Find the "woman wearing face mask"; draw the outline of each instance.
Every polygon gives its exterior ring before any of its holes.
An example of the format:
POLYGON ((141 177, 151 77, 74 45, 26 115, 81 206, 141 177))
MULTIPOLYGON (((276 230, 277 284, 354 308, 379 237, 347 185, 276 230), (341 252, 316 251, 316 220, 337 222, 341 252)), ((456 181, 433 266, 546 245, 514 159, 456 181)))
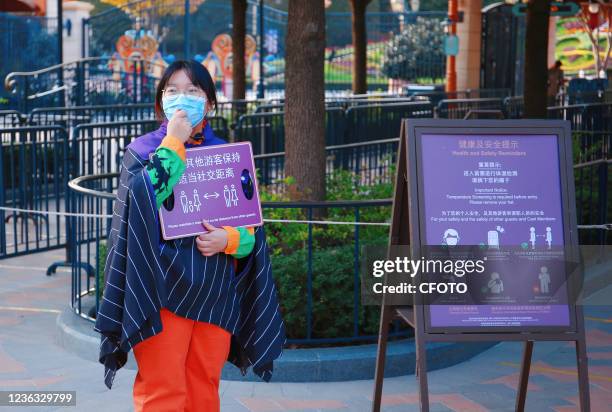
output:
POLYGON ((128 350, 133 349, 138 369, 133 388, 135 411, 218 411, 220 407, 218 389, 221 372, 226 359, 238 366, 244 375, 248 366, 265 381, 270 380, 273 360, 279 356, 285 341, 285 333, 271 272, 263 228, 215 227, 203 221, 203 235, 166 241, 161 237, 157 212, 160 207, 174 208, 173 186, 180 180, 185 169, 186 148, 227 143, 214 135, 206 115, 216 108, 216 96, 214 84, 207 70, 195 61, 176 61, 167 68, 157 88, 155 104, 157 115, 164 120, 159 129, 136 139, 126 148, 108 244, 109 252, 105 267, 106 285, 94 328, 102 334, 100 361, 105 365, 105 382, 110 390, 116 371, 126 362, 128 350))

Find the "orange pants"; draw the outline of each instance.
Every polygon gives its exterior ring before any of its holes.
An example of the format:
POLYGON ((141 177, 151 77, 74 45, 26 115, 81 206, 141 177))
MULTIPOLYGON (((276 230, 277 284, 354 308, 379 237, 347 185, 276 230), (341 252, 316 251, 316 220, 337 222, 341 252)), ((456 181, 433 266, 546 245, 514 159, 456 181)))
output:
POLYGON ((161 308, 162 332, 137 344, 133 348, 138 370, 134 383, 133 392, 135 411, 154 412, 182 411, 189 412, 217 412, 221 409, 218 391, 221 371, 229 353, 231 338, 231 333, 214 324, 192 320, 176 315, 167 309, 161 308))

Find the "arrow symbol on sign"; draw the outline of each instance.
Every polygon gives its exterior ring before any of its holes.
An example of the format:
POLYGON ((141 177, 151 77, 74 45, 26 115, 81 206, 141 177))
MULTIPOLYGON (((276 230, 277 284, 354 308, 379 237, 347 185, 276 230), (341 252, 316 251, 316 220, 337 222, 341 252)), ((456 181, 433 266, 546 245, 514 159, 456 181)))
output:
POLYGON ((212 198, 218 198, 219 196, 220 195, 216 192, 213 193, 215 194, 211 194, 207 193, 203 196, 207 199, 212 198))

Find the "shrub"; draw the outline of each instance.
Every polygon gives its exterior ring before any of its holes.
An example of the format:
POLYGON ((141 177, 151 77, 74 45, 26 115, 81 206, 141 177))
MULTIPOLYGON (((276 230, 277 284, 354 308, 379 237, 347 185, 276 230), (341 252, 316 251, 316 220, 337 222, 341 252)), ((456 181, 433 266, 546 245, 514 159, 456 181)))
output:
MULTIPOLYGON (((312 337, 329 338, 349 336, 353 335, 354 261, 354 245, 345 245, 312 251, 312 337)), ((306 338, 308 290, 307 286, 308 270, 307 263, 308 253, 307 249, 300 249, 290 254, 276 255, 272 261, 272 267, 278 289, 284 321, 290 338, 306 338)), ((361 333, 373 334, 377 330, 380 307, 369 307, 359 306, 359 329, 361 333)))
POLYGON ((97 266, 97 276, 99 284, 98 293, 98 298, 101 299, 103 294, 103 292, 105 285, 104 272, 104 268, 106 260, 108 250, 106 241, 100 241, 98 249, 99 258, 97 266))
MULTIPOLYGON (((354 281, 355 225, 312 225, 312 338, 331 338, 353 336, 354 281)), ((307 321, 308 226, 300 223, 266 223, 265 227, 272 255, 272 267, 278 289, 283 316, 289 338, 305 338, 307 321)), ((338 169, 328 177, 326 184, 328 200, 366 200, 391 198, 393 187, 391 182, 368 186, 360 185, 358 178, 353 172, 338 169)), ((388 234, 388 226, 359 226, 359 241, 361 246, 386 245, 388 234)), ((359 330, 360 334, 373 334, 377 332, 380 306, 358 306, 359 330)), ((266 209, 265 217, 269 219, 302 220, 309 219, 306 209, 266 209)), ((368 207, 360 210, 359 220, 363 222, 385 222, 390 220, 390 207, 368 207)), ((287 201, 293 188, 293 179, 287 177, 284 182, 285 192, 272 191, 265 187, 260 188, 261 201, 287 201)), ((338 207, 325 209, 324 221, 355 221, 355 209, 338 207)))

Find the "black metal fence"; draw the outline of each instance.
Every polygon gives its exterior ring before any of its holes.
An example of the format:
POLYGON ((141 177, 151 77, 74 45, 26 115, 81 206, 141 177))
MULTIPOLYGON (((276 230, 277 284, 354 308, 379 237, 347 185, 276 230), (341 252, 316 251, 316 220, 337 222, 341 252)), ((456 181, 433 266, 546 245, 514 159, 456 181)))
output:
MULTIPOLYGON (((78 109, 70 111, 39 110, 30 116, 42 123, 63 121, 68 129, 56 125, 20 126, 9 125, 0 129, 0 167, 3 173, 0 183, 0 217, 4 224, 0 236, 0 258, 63 247, 67 249, 66 262, 72 266, 72 305, 77 313, 85 316, 88 309, 95 313, 100 298, 101 266, 106 252, 104 240, 108 234, 113 197, 111 193, 117 186, 116 176, 126 145, 134 138, 158 126, 154 119, 125 120, 101 123, 81 123, 86 120, 99 120, 114 116, 125 116, 125 112, 108 110, 99 115, 78 109), (69 180, 82 175, 94 176, 79 180, 80 189, 76 192, 66 189, 69 180)), ((299 238, 303 239, 296 260, 277 260, 280 270, 286 272, 292 284, 300 284, 300 297, 292 308, 290 336, 293 343, 313 344, 375 339, 375 318, 378 314, 361 305, 359 293, 359 272, 360 246, 374 239, 386 239, 386 227, 373 226, 382 233, 373 233, 371 228, 353 224, 344 226, 342 244, 324 245, 317 237, 318 226, 314 223, 268 222, 270 235, 281 233, 281 225, 299 225, 299 238), (331 310, 348 316, 333 336, 322 325, 329 324, 329 307, 318 304, 328 289, 332 290, 323 261, 333 252, 342 257, 343 270, 338 272, 343 285, 342 295, 347 297, 331 310)), ((353 171, 360 186, 391 182, 396 161, 399 128, 393 124, 406 116, 432 117, 431 103, 394 102, 387 105, 354 105, 345 110, 341 107, 327 108, 329 139, 344 144, 329 144, 326 150, 326 167, 328 174, 339 169, 353 171), (368 130, 368 123, 379 125, 368 130), (347 139, 358 141, 345 145, 347 139)), ((612 215, 612 151, 612 134, 607 130, 591 131, 592 127, 606 127, 607 105, 580 106, 550 109, 550 113, 571 120, 577 130, 573 136, 577 211, 581 244, 612 244, 612 230, 601 230, 612 215)), ((366 219, 383 224, 388 219, 390 200, 364 202, 263 204, 264 214, 268 219, 311 220, 322 208, 336 220, 355 222, 366 219)), ((265 144, 255 159, 261 184, 273 185, 284 177, 284 156, 283 152, 265 153, 270 148, 283 147, 284 132, 281 112, 272 111, 242 116, 238 124, 254 121, 252 129, 237 127, 236 132, 255 132, 252 142, 265 144)), ((24 119, 20 113, 6 113, 6 119, 24 119)), ((226 118, 220 118, 219 122, 227 127, 226 118)))
MULTIPOLYGON (((362 142, 384 140, 398 137, 402 118, 421 118, 432 117, 433 113, 432 106, 427 103, 405 102, 399 103, 358 105, 350 107, 345 110, 340 107, 330 107, 326 109, 325 138, 327 146, 332 146, 362 142)), ((284 139, 285 135, 284 118, 284 112, 268 106, 261 112, 250 115, 241 116, 234 130, 235 141, 251 141, 255 154, 269 154, 273 156, 284 151, 284 139)))
POLYGON ((26 120, 24 116, 20 112, 16 110, 0 110, 0 128, 5 128, 22 126, 26 120))
POLYGON ((441 90, 435 91, 423 91, 408 93, 407 94, 414 99, 425 99, 429 101, 434 105, 438 105, 441 100, 455 100, 462 99, 460 100, 487 98, 498 98, 503 99, 512 96, 511 90, 507 88, 488 88, 486 89, 471 89, 461 90, 453 92, 449 92, 441 90))
MULTIPOLYGON (((390 215, 391 199, 368 201, 326 202, 263 202, 262 207, 265 218, 272 218, 266 225, 270 249, 281 247, 275 240, 279 235, 280 228, 288 224, 297 226, 292 233, 300 238, 300 249, 286 260, 274 259, 272 263, 278 287, 288 334, 288 344, 325 344, 376 340, 379 311, 378 306, 366 306, 361 300, 361 260, 364 246, 377 246, 386 242, 388 225, 362 226, 358 225, 378 215, 390 215), (323 210, 336 219, 347 223, 335 235, 342 239, 342 244, 322 245, 319 234, 326 228, 312 221, 318 210, 323 210), (299 223, 275 222, 282 216, 308 219, 311 223, 299 223), (336 255, 336 266, 330 275, 328 258, 336 255), (335 298, 340 293, 340 299, 335 298)), ((75 253, 72 268, 72 282, 71 305, 76 313, 93 322, 103 291, 103 269, 107 251, 106 241, 111 224, 113 193, 118 183, 118 173, 80 177, 70 182, 73 211, 78 214, 69 218, 72 226, 71 246, 75 253)), ((396 329, 394 336, 405 336, 409 331, 396 329)))
MULTIPOLYGON (((156 121, 156 116, 153 104, 145 103, 137 103, 126 105, 109 105, 64 107, 58 108, 54 107, 34 108, 27 117, 16 111, 11 111, 4 116, 0 111, 0 122, 5 118, 7 122, 22 118, 26 118, 22 122, 29 125, 58 125, 69 130, 83 124, 102 124, 114 123, 119 124, 137 121, 156 121)), ((211 116, 208 120, 215 134, 227 140, 230 136, 228 120, 221 116, 211 116)))
POLYGON ((504 110, 506 118, 511 119, 519 119, 524 117, 524 100, 523 96, 511 96, 513 97, 508 97, 504 99, 504 110))
POLYGON ((2 173, 0 181, 0 217, 3 227, 0 233, 0 257, 12 256, 66 246, 66 242, 64 218, 57 214, 65 211, 65 204, 64 200, 70 175, 68 136, 63 128, 55 126, 3 128, 0 132, 0 169, 2 173), (43 210, 46 214, 31 213, 31 210, 43 210))
POLYGON ((217 104, 217 109, 215 115, 226 119, 231 128, 233 129, 241 116, 256 113, 259 106, 270 104, 270 100, 232 100, 230 101, 219 101, 217 104))
MULTIPOLYGON (((74 125, 69 129, 59 126, 41 126, 7 127, 0 129, 0 167, 3 172, 0 184, 0 207, 8 209, 1 210, 4 225, 0 235, 0 258, 67 246, 68 233, 65 218, 56 213, 73 212, 66 184, 69 179, 87 174, 100 174, 117 172, 126 146, 136 137, 157 128, 158 121, 150 119, 102 123, 77 123, 86 119, 71 115, 79 112, 71 111, 65 119, 65 123, 74 125)), ((395 155, 394 142, 369 145, 345 146, 329 146, 328 172, 341 167, 350 167, 362 175, 364 185, 380 178, 395 155)), ((265 184, 274 184, 282 175, 283 153, 276 156, 256 157, 256 163, 265 176, 261 181, 265 184)), ((43 111, 39 111, 41 122, 50 121, 43 111)), ((219 124, 226 128, 225 118, 218 118, 219 124)), ((53 112, 51 119, 57 120, 57 113, 53 112)))
MULTIPOLYGON (((29 14, 0 12, 0 79, 4 79, 10 72, 29 70, 35 70, 57 64, 60 60, 58 45, 58 36, 61 35, 58 29, 58 19, 54 17, 45 17, 29 14)), ((19 102, 17 97, 0 88, 0 99, 3 109, 14 109, 19 102)), ((3 0, 2 5, 11 2, 3 0)), ((5 10, 11 6, 1 7, 5 10)), ((12 2, 18 4, 24 2, 12 2)))
POLYGON ((53 65, 36 71, 16 71, 8 74, 4 80, 4 86, 14 97, 18 105, 17 109, 23 112, 30 112, 33 108, 42 107, 56 107, 96 105, 107 105, 150 102, 154 100, 155 89, 159 76, 152 74, 155 70, 156 63, 138 59, 128 59, 101 57, 91 57, 72 62, 53 65))
MULTIPOLYGON (((291 232, 301 246, 289 254, 279 254, 272 262, 281 300, 290 344, 326 344, 376 340, 378 313, 375 306, 365 306, 361 299, 361 263, 364 253, 370 253, 372 249, 363 249, 364 245, 384 248, 389 227, 380 216, 390 217, 391 199, 367 201, 315 202, 263 202, 262 207, 271 248, 279 247, 274 238, 281 238, 287 225, 296 225, 297 229, 291 232), (325 230, 325 224, 313 220, 319 210, 325 210, 329 218, 347 223, 334 231, 342 243, 330 245, 321 240, 320 232, 325 230), (360 223, 372 223, 374 226, 361 226, 360 223), (330 259, 334 259, 334 265, 329 265, 330 259)), ((112 208, 118 173, 80 177, 70 182, 72 205, 71 209, 79 215, 70 216, 71 238, 70 246, 73 252, 71 305, 77 314, 93 322, 103 291, 103 268, 107 251, 106 241, 110 227, 112 208)), ((610 231, 593 230, 584 227, 584 221, 579 227, 582 240, 592 238, 594 233, 601 237, 610 231)), ((600 135, 576 140, 583 143, 591 139, 603 143, 607 138, 600 135)), ((409 331, 398 329, 396 324, 393 336, 405 336, 409 331)), ((587 201, 602 201, 602 197, 592 198, 587 201)), ((588 214, 597 220, 602 216, 588 214)), ((575 168, 587 170, 583 164, 575 168)), ((577 175, 577 182, 583 179, 577 175)))
POLYGON ((87 174, 97 174, 118 172, 125 149, 133 139, 157 128, 159 123, 154 120, 133 121, 106 123, 80 124, 74 128, 71 143, 71 155, 73 167, 73 176, 81 176, 87 174))
POLYGON ((68 232, 65 212, 71 213, 67 182, 74 177, 89 173, 118 172, 124 148, 134 138, 157 127, 157 122, 152 120, 94 124, 80 124, 69 130, 57 125, 41 126, 7 127, 0 129, 0 169, 2 173, 0 181, 0 215, 3 225, 0 235, 0 258, 64 247, 68 244, 68 232))
MULTIPOLYGON (((397 138, 331 146, 326 146, 326 174, 331 175, 334 171, 343 170, 352 172, 355 176, 355 183, 361 186, 392 182, 394 167, 396 161, 399 139, 397 138)), ((258 171, 258 182, 263 185, 270 186, 282 185, 281 180, 285 177, 284 170, 284 152, 255 155, 255 164, 258 171)))
MULTIPOLYGON (((61 217, 53 214, 67 210, 65 181, 80 175, 116 172, 124 149, 131 139, 157 127, 151 105, 138 104, 128 106, 89 106, 59 109, 55 108, 40 108, 32 111, 27 117, 16 111, 0 112, 0 120, 2 184, 0 188, 0 207, 11 208, 3 210, 4 229, 0 237, 0 257, 65 246, 67 234, 61 217), (44 215, 20 211, 24 209, 52 213, 44 215)), ((430 102, 398 102, 390 98, 390 103, 338 105, 327 108, 326 135, 326 169, 328 173, 340 169, 354 172, 361 186, 389 182, 395 160, 400 122, 405 117, 432 117, 433 110, 430 102)), ((570 119, 574 130, 574 146, 578 217, 582 225, 602 225, 612 216, 609 199, 611 188, 609 116, 611 105, 592 104, 549 108, 550 117, 570 119)), ((236 140, 247 140, 253 143, 260 183, 264 185, 278 185, 284 176, 284 131, 283 112, 274 109, 241 117, 234 131, 236 140)), ((230 132, 227 118, 218 116, 211 119, 215 133, 227 139, 230 132)), ((584 242, 605 243, 610 241, 609 232, 593 230, 581 238, 584 242)), ((521 113, 520 99, 506 100, 506 112, 521 113)), ((463 112, 469 103, 462 99, 461 103, 463 112)), ((477 99, 473 104, 480 105, 483 99, 477 99)))
POLYGON ((441 100, 437 105, 435 111, 435 117, 441 118, 458 119, 463 119, 470 111, 493 110, 503 111, 503 99, 499 98, 477 98, 473 99, 449 99, 441 100))
POLYGON ((66 128, 71 128, 80 124, 93 123, 123 122, 136 120, 149 119, 155 119, 154 105, 147 103, 134 103, 134 104, 83 106, 61 107, 42 107, 31 110, 27 117, 28 124, 33 125, 59 125, 66 128))
POLYGON ((235 141, 247 141, 251 142, 254 154, 261 154, 273 152, 282 151, 284 147, 284 112, 273 112, 269 113, 259 113, 241 116, 236 125, 234 132, 235 141))
POLYGON ((574 172, 576 193, 576 204, 577 220, 580 225, 592 228, 579 231, 579 239, 581 244, 598 244, 603 245, 612 243, 612 230, 605 230, 600 227, 607 224, 612 216, 612 133, 608 131, 602 132, 578 131, 573 133, 574 172))
POLYGON ((345 114, 347 126, 343 143, 347 144, 377 140, 383 140, 391 138, 395 138, 399 136, 401 120, 405 118, 429 118, 433 117, 433 109, 430 103, 422 103, 415 102, 409 103, 371 104, 351 107, 347 109, 345 114))
POLYGON ((548 118, 569 120, 573 131, 609 131, 612 124, 612 104, 608 103, 591 103, 589 104, 581 104, 565 106, 548 107, 548 118))

